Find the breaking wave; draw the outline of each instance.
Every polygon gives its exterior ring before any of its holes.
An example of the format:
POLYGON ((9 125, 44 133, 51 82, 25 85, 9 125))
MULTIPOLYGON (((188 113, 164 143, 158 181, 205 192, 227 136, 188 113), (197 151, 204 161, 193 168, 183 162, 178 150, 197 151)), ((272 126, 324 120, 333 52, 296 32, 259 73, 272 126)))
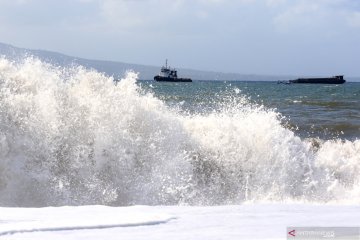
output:
POLYGON ((220 108, 210 113, 187 113, 165 103, 136 84, 136 74, 130 72, 115 85, 114 79, 94 70, 89 70, 82 67, 60 68, 29 57, 22 61, 14 62, 2 57, 0 61, 0 206, 36 206, 98 204, 117 205, 147 204, 151 205, 190 204, 208 205, 219 204, 237 204, 247 201, 291 201, 328 202, 360 202, 360 140, 350 141, 310 141, 300 139, 290 130, 282 126, 281 117, 276 111, 249 104, 245 97, 235 95, 220 108))

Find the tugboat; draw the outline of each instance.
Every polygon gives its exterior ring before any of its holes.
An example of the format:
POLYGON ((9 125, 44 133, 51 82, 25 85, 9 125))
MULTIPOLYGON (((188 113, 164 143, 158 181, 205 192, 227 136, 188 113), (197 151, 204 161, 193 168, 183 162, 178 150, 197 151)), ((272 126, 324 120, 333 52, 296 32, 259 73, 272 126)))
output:
POLYGON ((166 61, 165 68, 164 65, 161 69, 161 70, 160 74, 155 76, 154 79, 156 81, 177 82, 191 82, 193 81, 189 78, 178 78, 177 74, 177 70, 173 68, 173 69, 167 66, 167 58, 166 61))

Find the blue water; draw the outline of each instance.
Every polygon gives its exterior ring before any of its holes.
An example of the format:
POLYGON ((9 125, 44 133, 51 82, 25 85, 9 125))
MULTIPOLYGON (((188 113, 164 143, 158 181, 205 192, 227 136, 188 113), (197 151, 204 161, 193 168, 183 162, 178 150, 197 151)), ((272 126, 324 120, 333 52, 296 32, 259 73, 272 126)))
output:
POLYGON ((350 82, 340 85, 314 84, 294 84, 290 85, 278 84, 274 82, 212 81, 195 81, 192 83, 161 83, 153 81, 142 81, 138 83, 148 91, 152 92, 159 98, 171 105, 180 105, 184 111, 208 113, 214 111, 220 102, 237 95, 241 95, 247 98, 251 103, 264 106, 265 108, 272 109, 280 113, 285 118, 283 121, 284 125, 303 138, 318 138, 326 140, 337 138, 351 140, 360 138, 360 83, 350 82))

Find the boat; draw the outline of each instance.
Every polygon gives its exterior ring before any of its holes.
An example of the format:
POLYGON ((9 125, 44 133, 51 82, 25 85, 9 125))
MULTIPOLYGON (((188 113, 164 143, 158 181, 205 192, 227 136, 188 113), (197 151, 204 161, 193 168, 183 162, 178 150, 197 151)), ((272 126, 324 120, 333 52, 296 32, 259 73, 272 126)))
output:
POLYGON ((283 81, 285 80, 280 80, 276 83, 281 84, 290 84, 290 81, 288 80, 283 81))
POLYGON ((291 84, 293 83, 312 84, 342 84, 346 82, 344 79, 343 75, 338 75, 338 76, 319 78, 300 78, 293 80, 291 80, 287 81, 291 84))
POLYGON ((160 74, 159 74, 153 77, 155 81, 174 82, 192 82, 192 79, 188 78, 179 78, 177 75, 177 71, 175 68, 171 69, 169 65, 169 68, 167 64, 167 58, 165 66, 162 67, 161 70, 160 74))

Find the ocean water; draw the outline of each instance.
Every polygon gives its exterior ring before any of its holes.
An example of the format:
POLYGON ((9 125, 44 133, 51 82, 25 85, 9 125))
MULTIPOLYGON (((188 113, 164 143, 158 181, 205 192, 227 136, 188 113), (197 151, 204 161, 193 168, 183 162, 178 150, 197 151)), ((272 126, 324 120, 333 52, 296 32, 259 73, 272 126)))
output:
POLYGON ((192 83, 166 83, 150 81, 139 81, 141 87, 154 93, 156 97, 161 99, 169 105, 180 105, 184 111, 189 111, 193 113, 211 113, 214 109, 218 110, 219 104, 227 101, 231 98, 245 97, 249 104, 256 104, 279 113, 284 117, 284 126, 290 129, 302 138, 318 138, 322 140, 338 139, 354 141, 360 137, 360 82, 351 82, 341 85, 326 85, 297 84, 287 85, 274 82, 255 81, 195 81, 192 83))
POLYGON ((277 203, 295 202, 320 204, 327 203, 360 203, 360 109, 359 105, 360 83, 351 83, 337 86, 323 85, 280 85, 270 82, 224 82, 158 83, 151 81, 137 81, 136 74, 130 72, 115 85, 113 78, 101 73, 81 67, 61 68, 30 58, 15 63, 3 57, 0 60, 0 206, 15 206, 28 207, 99 204, 118 206, 139 205, 223 205, 265 201, 277 203))

